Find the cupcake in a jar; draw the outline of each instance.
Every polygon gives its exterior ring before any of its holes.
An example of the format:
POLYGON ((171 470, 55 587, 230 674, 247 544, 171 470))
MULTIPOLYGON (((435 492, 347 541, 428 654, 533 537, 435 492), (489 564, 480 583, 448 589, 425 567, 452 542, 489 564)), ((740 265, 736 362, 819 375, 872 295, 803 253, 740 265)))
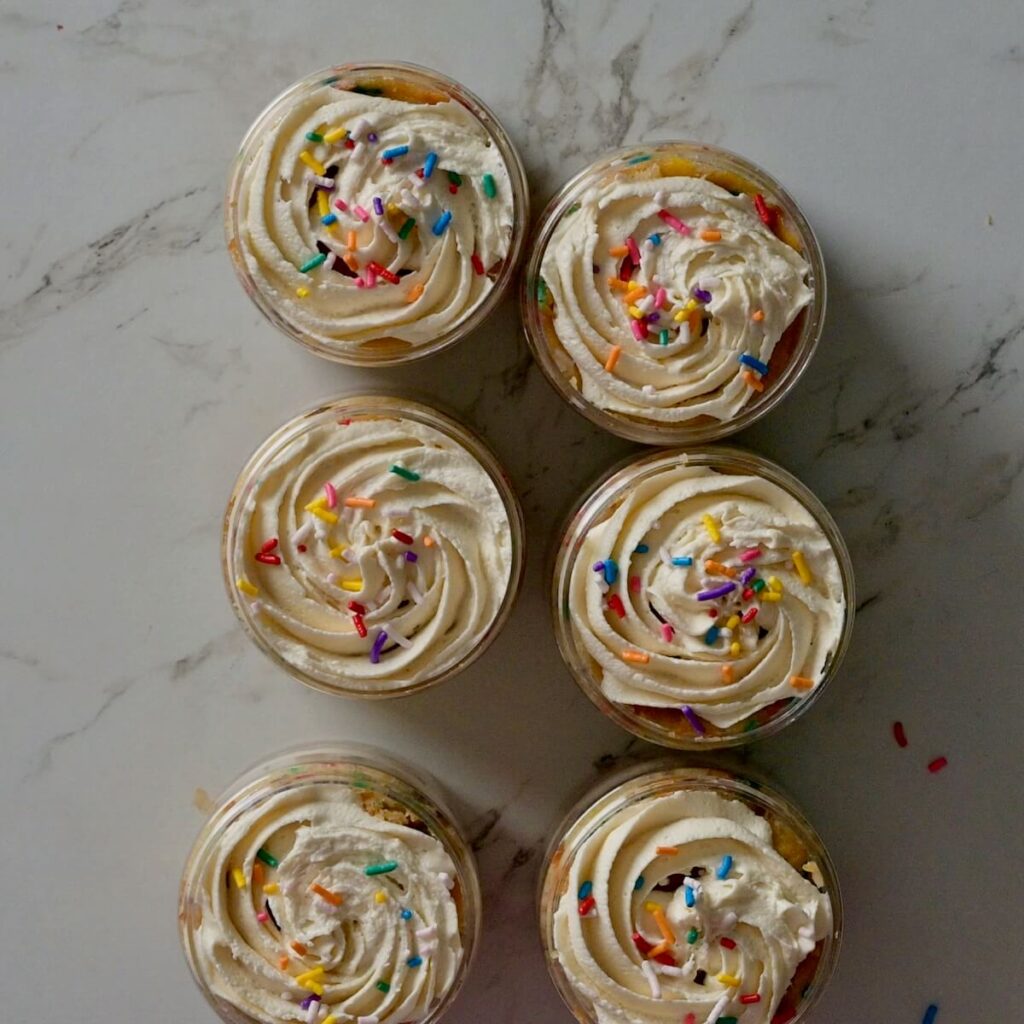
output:
POLYGON ((403 64, 367 65, 352 64, 317 73, 289 88, 262 113, 244 139, 230 179, 225 214, 229 253, 247 293, 275 325, 320 355, 348 363, 386 365, 406 361, 438 350, 462 337, 489 314, 512 279, 529 213, 524 171, 506 133, 487 107, 459 84, 429 70, 403 64))
POLYGON ((559 192, 543 215, 529 262, 521 298, 524 323, 533 354, 554 387, 579 411, 612 432, 643 442, 663 444, 711 440, 739 430, 767 412, 789 392, 811 357, 821 332, 825 303, 824 269, 816 239, 798 207, 775 181, 750 162, 708 145, 669 142, 614 151, 580 173, 559 192))

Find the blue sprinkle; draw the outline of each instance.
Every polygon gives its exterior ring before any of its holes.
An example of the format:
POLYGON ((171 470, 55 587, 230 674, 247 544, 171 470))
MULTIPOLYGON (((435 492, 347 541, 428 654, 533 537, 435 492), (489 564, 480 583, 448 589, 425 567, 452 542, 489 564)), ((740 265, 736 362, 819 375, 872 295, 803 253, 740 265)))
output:
POLYGON ((685 903, 687 908, 694 908, 696 900, 694 890, 691 886, 685 886, 684 891, 685 903))
POLYGON ((444 232, 452 218, 452 211, 445 210, 441 215, 434 223, 432 227, 432 231, 435 236, 441 236, 444 232))
POLYGON ((645 554, 649 552, 649 545, 641 543, 636 546, 634 550, 634 554, 645 554))
POLYGON ((712 625, 707 631, 704 638, 706 645, 713 645, 717 640, 721 629, 716 625, 712 625))
POLYGON ((604 574, 605 582, 609 585, 614 584, 618 577, 619 569, 617 564, 614 560, 609 558, 604 562, 604 574))
POLYGON ((423 175, 424 180, 428 180, 431 176, 437 163, 438 158, 436 152, 429 152, 426 157, 424 162, 423 175))
POLYGON ((381 155, 383 159, 394 159, 409 153, 409 145, 402 145, 385 149, 381 155))
POLYGON ((643 888, 645 880, 643 875, 639 875, 634 884, 634 891, 638 891, 643 888))
POLYGON ((581 902, 590 896, 593 889, 593 882, 588 880, 583 882, 578 891, 578 898, 581 902))
POLYGON ((723 880, 728 876, 733 864, 733 859, 731 855, 725 855, 719 867, 716 872, 716 876, 719 880, 723 880))
POLYGON ((738 361, 742 364, 747 366, 755 370, 763 376, 767 374, 769 370, 769 366, 754 357, 744 353, 738 356, 738 361))
POLYGON ((934 1004, 930 1004, 927 1009, 923 1018, 922 1024, 933 1024, 938 1014, 938 1006, 934 1004))
POLYGON ((649 236, 648 235, 648 240, 655 246, 660 246, 662 239, 660 233, 655 233, 649 236))
POLYGON ((321 217, 321 223, 324 225, 331 225, 337 221, 337 217, 335 213, 330 213, 321 217))
POLYGON ((414 956, 409 958, 406 962, 407 966, 411 968, 416 968, 422 965, 423 961, 422 957, 418 956, 414 956))
POLYGON ((410 920, 413 915, 410 909, 402 909, 400 916, 402 920, 410 920))
POLYGON ((693 565, 693 558, 689 556, 678 556, 672 557, 671 561, 674 566, 688 567, 693 565))

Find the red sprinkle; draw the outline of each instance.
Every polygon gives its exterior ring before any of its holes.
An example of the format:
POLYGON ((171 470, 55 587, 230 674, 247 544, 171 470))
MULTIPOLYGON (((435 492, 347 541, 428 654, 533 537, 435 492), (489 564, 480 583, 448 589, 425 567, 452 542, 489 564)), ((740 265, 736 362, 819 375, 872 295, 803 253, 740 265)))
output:
POLYGON ((718 615, 718 608, 709 608, 708 613, 711 618, 716 618, 718 615))
POLYGON ((749 623, 758 615, 758 606, 753 606, 744 613, 741 619, 741 623, 749 623))
POLYGON ((745 588, 742 592, 742 598, 747 601, 752 600, 755 595, 755 591, 750 588, 745 588))
POLYGON ((412 545, 414 542, 414 538, 406 533, 396 529, 392 531, 392 537, 401 542, 408 545, 412 545))
POLYGON ((420 167, 415 172, 418 177, 422 179, 424 178, 424 168, 420 167))
POLYGON ((350 150, 355 148, 355 144, 354 140, 350 139, 346 139, 344 144, 346 148, 350 150))
POLYGON ((724 937, 720 939, 720 944, 727 949, 731 950, 736 948, 736 942, 729 938, 724 937))
POLYGON ((632 935, 632 939, 637 949, 642 955, 646 955, 654 947, 638 932, 634 932, 632 935))
POLYGON ((400 283, 400 278, 390 270, 373 261, 367 263, 367 268, 371 270, 386 281, 392 284, 396 284, 400 283))
POLYGON ((628 583, 630 591, 635 593, 639 593, 641 589, 641 579, 637 576, 631 576, 628 583))
POLYGON ((300 553, 306 553, 308 549, 305 544, 297 544, 297 551, 300 553))
POLYGON ((789 1024, 796 1016, 796 1008, 788 1007, 779 1010, 772 1018, 771 1024, 789 1024))
POLYGON ((948 763, 948 759, 944 756, 940 756, 929 763, 928 768, 929 772, 936 773, 940 771, 946 767, 948 763))
POLYGON ((900 747, 904 748, 908 746, 908 741, 903 724, 901 721, 895 721, 892 727, 893 735, 895 740, 900 747))
POLYGON ((458 193, 458 187, 454 184, 449 184, 449 192, 454 195, 458 193))
POLYGON ((482 275, 486 272, 481 258, 477 252, 472 253, 471 260, 474 270, 477 275, 482 275))
POLYGON ((346 418, 338 421, 338 425, 347 426, 352 423, 352 418, 346 418))
POLYGON ((281 558, 277 555, 265 553, 261 551, 254 556, 256 560, 264 564, 273 565, 281 565, 281 558))
POLYGON ((669 966, 677 966, 677 962, 670 952, 666 951, 659 954, 653 958, 656 962, 669 966))
POLYGON ((696 1017, 694 1013, 690 1012, 685 1016, 683 1024, 696 1024, 696 1017))
POLYGON ((750 994, 744 995, 740 997, 740 1003, 746 1005, 751 1005, 759 1003, 761 1000, 761 996, 757 993, 750 994))
POLYGON ((758 214, 763 223, 770 228, 774 228, 775 220, 775 211, 768 206, 762 194, 756 194, 754 198, 754 204, 758 214))
POLYGON ((585 916, 588 913, 596 906, 596 899, 592 895, 579 902, 578 912, 581 917, 585 916))
POLYGON ((350 600, 347 605, 349 610, 360 615, 365 615, 367 609, 361 603, 354 600, 350 600))
POLYGON ((393 158, 383 158, 381 162, 384 166, 389 166, 393 164, 393 158))
POLYGON ((271 553, 278 545, 278 538, 274 537, 265 541, 261 548, 261 553, 271 553))
POLYGON ((367 630, 362 615, 358 614, 353 614, 353 622, 357 632, 360 637, 367 637, 367 630))
POLYGON ((626 614, 626 610, 620 597, 616 594, 613 594, 608 597, 607 602, 608 606, 621 618, 625 618, 626 614))

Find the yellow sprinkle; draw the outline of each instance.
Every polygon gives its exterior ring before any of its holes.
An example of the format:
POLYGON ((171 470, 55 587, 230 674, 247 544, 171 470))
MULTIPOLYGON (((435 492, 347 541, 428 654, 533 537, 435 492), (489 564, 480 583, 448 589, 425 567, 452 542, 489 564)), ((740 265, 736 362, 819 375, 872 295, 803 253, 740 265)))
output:
POLYGON ((792 560, 800 578, 804 584, 810 584, 813 578, 802 552, 796 549, 792 554, 792 560))
POLYGON ((321 1021, 321 1024, 336 1024, 337 1020, 337 1016, 333 1014, 330 1014, 321 1021))
POLYGON ((723 972, 717 976, 717 980, 724 985, 731 987, 736 987, 740 985, 740 979, 732 975, 723 972))
POLYGON ((766 590, 762 590, 759 596, 760 601, 778 602, 783 599, 783 595, 774 591, 766 590))
POLYGON ((621 347, 616 345, 612 347, 609 353, 604 367, 607 372, 613 372, 619 360, 622 351, 621 347))
POLYGON ((680 323, 688 319, 688 314, 685 310, 681 310, 675 314, 673 318, 674 322, 680 323))
POLYGON ((396 214, 400 212, 400 208, 397 204, 393 202, 389 202, 386 207, 387 212, 392 215, 396 214))
POLYGON ((628 312, 632 318, 638 320, 643 319, 645 314, 635 305, 630 305, 628 308, 628 312))
POLYGON ((321 996, 324 994, 324 987, 317 982, 311 979, 301 982, 297 982, 300 986, 312 992, 316 995, 321 996))
POLYGON ((335 524, 340 520, 337 514, 326 509, 317 507, 309 510, 313 515, 330 524, 335 524))
POLYGON ((776 593, 783 593, 783 586, 780 580, 774 576, 770 576, 768 579, 768 585, 770 589, 776 593))
POLYGON ((712 516, 705 513, 702 517, 702 522, 712 541, 717 543, 722 539, 717 525, 712 516))
POLYGON ((333 558, 340 559, 345 548, 345 544, 341 544, 329 549, 329 555, 333 558))
POLYGON ((239 868, 234 868, 232 871, 232 876, 236 886, 239 889, 244 889, 246 886, 246 878, 244 872, 239 868))
POLYGON ((694 311, 698 309, 698 305, 695 299, 689 299, 684 308, 688 313, 694 311))
POLYGON ((307 151, 304 150, 299 153, 299 159, 307 165, 313 172, 319 176, 325 176, 326 172, 325 166, 317 160, 307 151))
POLYGON ((279 886, 277 882, 265 884, 262 888, 263 894, 272 895, 279 893, 279 886))
POLYGON ((296 296, 300 298, 304 298, 308 297, 310 293, 310 289, 305 286, 299 286, 296 290, 296 296))
POLYGON ((244 577, 241 577, 236 580, 236 585, 239 590, 249 596, 254 597, 258 596, 259 592, 257 588, 244 577))
POLYGON ((344 580, 340 582, 341 589, 354 593, 362 591, 364 584, 360 578, 359 580, 344 580))
POLYGON ((732 656, 737 657, 741 654, 741 646, 738 641, 734 641, 730 646, 730 652, 732 656))
POLYGON ((317 189, 317 199, 318 211, 321 217, 326 216, 330 213, 330 208, 327 193, 322 189, 317 189))
POLYGON ((739 625, 741 621, 740 616, 736 615, 732 615, 729 619, 726 624, 727 629, 735 629, 739 625))
POLYGON ((331 144, 342 139, 345 135, 347 130, 343 127, 337 127, 323 135, 324 142, 331 144))
POLYGON ((644 905, 644 909, 648 912, 653 914, 654 910, 660 909, 658 904, 652 901, 647 901, 644 905))
POLYGON ((325 508, 327 500, 325 496, 321 496, 308 503, 305 507, 305 511, 311 511, 316 508, 325 508))
POLYGON ((300 984, 301 984, 305 981, 317 979, 324 974, 325 970, 323 966, 318 966, 295 977, 295 981, 300 984))
POLYGON ((382 890, 378 890, 375 894, 375 903, 382 904, 386 902, 388 898, 386 892, 382 890))

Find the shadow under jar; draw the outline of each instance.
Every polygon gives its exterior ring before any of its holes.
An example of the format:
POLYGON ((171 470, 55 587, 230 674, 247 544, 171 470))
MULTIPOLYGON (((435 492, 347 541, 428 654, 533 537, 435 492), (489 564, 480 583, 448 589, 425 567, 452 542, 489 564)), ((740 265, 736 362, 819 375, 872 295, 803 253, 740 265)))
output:
POLYGON ((427 69, 408 64, 346 64, 321 71, 289 87, 259 116, 245 137, 231 172, 225 204, 225 230, 232 263, 246 292, 274 325, 322 357, 357 365, 390 365, 410 361, 449 346, 480 324, 492 311, 514 276, 528 217, 528 193, 523 167, 504 129, 484 103, 458 83, 427 69))
POLYGON ((820 339, 826 302, 825 270, 817 240, 799 209, 779 184, 756 165, 722 149, 695 142, 662 142, 611 151, 570 180, 549 203, 536 230, 520 292, 522 319, 532 353, 554 388, 579 412, 614 434, 649 444, 688 444, 721 438, 750 425, 783 400, 805 369, 820 339))
POLYGON ((367 1024, 429 1024, 444 1016, 467 975, 480 931, 480 891, 474 857, 431 780, 366 746, 325 744, 285 751, 253 767, 226 790, 201 831, 189 855, 180 886, 179 929, 185 957, 197 983, 219 1016, 232 1024, 281 1024, 329 1019, 367 1024))
POLYGON ((576 806, 554 834, 541 875, 540 927, 549 973, 564 1001, 581 1024, 788 1024, 805 1020, 836 968, 842 932, 842 904, 834 866, 819 836, 790 801, 758 781, 713 769, 650 761, 598 783, 576 806))
POLYGON ((362 698, 402 697, 435 684, 468 666, 490 645, 508 618, 520 584, 524 554, 524 528, 520 507, 507 477, 492 452, 464 426, 426 405, 392 396, 358 395, 336 399, 302 414, 273 433, 252 456, 234 486, 224 521, 222 563, 231 602, 248 635, 266 654, 297 679, 326 692, 362 698))
POLYGON ((837 671, 852 633, 855 601, 852 565, 842 537, 825 508, 796 478, 766 458, 723 445, 700 450, 657 451, 615 467, 592 488, 569 518, 555 560, 551 592, 554 627, 559 649, 576 682, 603 713, 637 736, 665 746, 694 749, 735 746, 772 734, 805 713, 837 671))

